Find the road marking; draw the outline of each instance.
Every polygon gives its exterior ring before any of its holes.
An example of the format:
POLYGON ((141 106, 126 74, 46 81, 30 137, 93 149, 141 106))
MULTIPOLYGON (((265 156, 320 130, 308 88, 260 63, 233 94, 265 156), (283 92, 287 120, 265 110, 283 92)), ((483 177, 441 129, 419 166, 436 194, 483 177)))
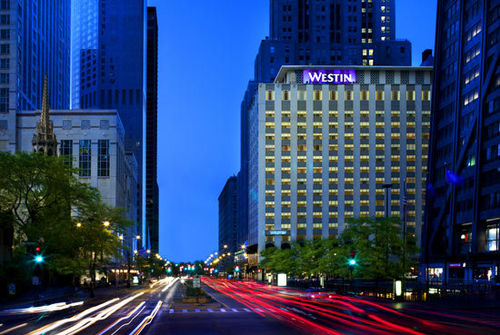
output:
POLYGON ((258 308, 256 308, 257 311, 263 313, 264 311, 262 309, 258 308))
POLYGON ((195 309, 195 312, 200 312, 200 309, 195 309))
POLYGON ((183 312, 186 313, 187 311, 187 309, 183 309, 183 312))
POLYGON ((232 307, 232 311, 235 312, 239 312, 237 309, 233 308, 232 307))
POLYGON ((206 309, 210 312, 213 312, 213 310, 211 309, 206 309))
POLYGON ((227 311, 223 308, 221 308, 220 310, 221 312, 225 312, 227 311))
POLYGON ((170 309, 169 313, 174 313, 174 309, 170 309))
POLYGON ((247 312, 251 312, 251 310, 247 308, 245 308, 243 309, 247 312))

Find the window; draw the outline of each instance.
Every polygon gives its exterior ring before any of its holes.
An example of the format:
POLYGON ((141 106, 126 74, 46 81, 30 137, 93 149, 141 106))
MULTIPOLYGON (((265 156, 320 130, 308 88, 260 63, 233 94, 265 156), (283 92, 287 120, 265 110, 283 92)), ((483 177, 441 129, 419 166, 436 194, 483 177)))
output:
POLYGON ((396 90, 392 90, 391 93, 391 100, 396 101, 400 100, 400 91, 396 90))
POLYGON ((318 101, 322 100, 322 91, 318 90, 315 90, 313 96, 313 100, 318 101))
POLYGON ((72 128, 72 121, 70 120, 63 120, 63 124, 62 126, 63 130, 71 130, 72 128))
POLYGON ((9 69, 10 65, 10 61, 7 57, 6 59, 0 59, 0 68, 3 69, 9 69))
POLYGON ((408 90, 407 93, 407 100, 410 101, 414 101, 415 99, 415 91, 411 90, 408 90))
POLYGON ((8 44, 1 44, 0 47, 0 54, 3 55, 9 55, 10 53, 10 45, 8 44))
POLYGON ((290 100, 289 93, 289 91, 285 90, 283 91, 282 92, 282 100, 286 101, 290 100))
POLYGON ((384 99, 384 91, 380 90, 377 90, 376 93, 376 100, 381 101, 385 100, 384 99))
POLYGON ((61 140, 60 155, 64 158, 64 162, 69 166, 72 166, 73 145, 73 141, 71 140, 61 140))
POLYGON ((361 100, 364 101, 369 100, 369 92, 364 90, 362 91, 361 92, 361 100))
POLYGON ((348 90, 346 90, 345 93, 345 100, 352 100, 353 98, 353 96, 352 91, 348 90))
POLYGON ((79 176, 82 177, 90 177, 91 175, 91 141, 89 140, 80 140, 79 143, 79 176))
POLYGON ((499 250, 499 230, 500 230, 498 226, 494 227, 488 227, 487 232, 486 230, 487 242, 487 251, 495 251, 499 250))
POLYGON ((1 29, 0 32, 0 38, 4 40, 6 40, 10 39, 10 30, 8 29, 1 29))
POLYGON ((0 15, 0 24, 5 25, 6 25, 10 24, 10 15, 0 15))
POLYGON ((91 128, 90 120, 82 120, 81 123, 81 129, 82 129, 86 130, 91 128))
POLYGON ((100 129, 109 129, 109 120, 100 120, 100 129))
POLYGON ((98 140, 98 177, 109 177, 110 166, 109 151, 109 140, 98 140))
POLYGON ((273 101, 275 98, 275 92, 271 90, 267 90, 269 91, 266 91, 266 100, 268 100, 273 101))
POLYGON ((0 113, 8 113, 9 105, 9 89, 7 88, 1 88, 0 91, 0 113))

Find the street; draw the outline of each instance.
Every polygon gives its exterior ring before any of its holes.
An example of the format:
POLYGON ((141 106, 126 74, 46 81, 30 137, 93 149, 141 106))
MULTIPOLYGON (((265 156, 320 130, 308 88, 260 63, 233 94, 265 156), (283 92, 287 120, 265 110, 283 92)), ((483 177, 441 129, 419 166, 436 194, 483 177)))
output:
POLYGON ((324 293, 309 293, 287 288, 280 288, 250 281, 231 281, 203 276, 202 288, 213 299, 211 304, 178 305, 183 291, 183 285, 179 279, 169 278, 158 281, 145 288, 91 305, 75 301, 71 306, 60 304, 23 310, 5 312, 0 313, 0 334, 65 334, 131 334, 293 334, 491 334, 500 332, 500 319, 497 310, 483 310, 479 311, 430 309, 424 304, 399 304, 375 302, 367 299, 324 293))

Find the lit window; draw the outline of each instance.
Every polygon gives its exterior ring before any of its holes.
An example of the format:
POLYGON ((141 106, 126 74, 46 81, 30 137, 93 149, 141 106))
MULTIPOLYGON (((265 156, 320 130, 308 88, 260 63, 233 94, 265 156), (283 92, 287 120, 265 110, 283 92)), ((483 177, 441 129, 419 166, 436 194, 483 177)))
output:
POLYGON ((499 250, 499 228, 498 226, 496 227, 492 227, 488 228, 486 233, 487 237, 487 251, 495 251, 499 250))

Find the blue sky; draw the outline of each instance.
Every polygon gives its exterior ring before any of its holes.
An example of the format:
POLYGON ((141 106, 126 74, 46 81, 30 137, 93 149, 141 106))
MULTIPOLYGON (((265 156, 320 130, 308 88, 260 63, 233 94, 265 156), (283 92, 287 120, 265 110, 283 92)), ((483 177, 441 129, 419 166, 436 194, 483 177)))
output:
MULTIPOLYGON (((240 105, 248 80, 253 77, 253 64, 260 42, 269 32, 269 0, 226 0, 210 1, 202 0, 180 1, 149 0, 147 4, 157 7, 159 28, 158 175, 160 193, 160 255, 176 261, 203 259, 217 248, 218 232, 218 196, 228 177, 239 172, 240 142, 240 105)), ((419 65, 423 49, 434 47, 436 0, 422 0, 418 1, 398 0, 396 6, 396 37, 409 39, 413 44, 413 64, 419 65)))

